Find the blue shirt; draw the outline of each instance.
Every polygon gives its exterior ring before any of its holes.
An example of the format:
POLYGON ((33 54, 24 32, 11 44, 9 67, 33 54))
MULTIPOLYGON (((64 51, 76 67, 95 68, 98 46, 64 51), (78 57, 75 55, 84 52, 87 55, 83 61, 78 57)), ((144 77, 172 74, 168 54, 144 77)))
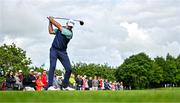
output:
POLYGON ((52 44, 52 47, 62 51, 66 51, 67 47, 68 44, 73 35, 72 31, 69 30, 63 27, 62 26, 62 31, 61 31, 57 29, 54 30, 55 34, 55 37, 52 44))

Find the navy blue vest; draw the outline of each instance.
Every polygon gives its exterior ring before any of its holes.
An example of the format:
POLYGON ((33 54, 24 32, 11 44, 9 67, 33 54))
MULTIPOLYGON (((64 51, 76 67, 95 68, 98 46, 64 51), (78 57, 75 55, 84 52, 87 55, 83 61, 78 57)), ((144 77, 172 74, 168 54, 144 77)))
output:
POLYGON ((52 47, 57 49, 61 51, 66 51, 68 43, 69 43, 70 39, 67 39, 65 35, 62 34, 60 30, 57 30, 55 37, 52 44, 52 47))

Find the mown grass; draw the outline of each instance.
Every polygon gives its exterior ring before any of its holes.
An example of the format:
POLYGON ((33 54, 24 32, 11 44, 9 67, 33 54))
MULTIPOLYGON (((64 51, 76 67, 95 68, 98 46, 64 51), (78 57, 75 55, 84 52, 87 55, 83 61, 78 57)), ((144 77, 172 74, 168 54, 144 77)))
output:
POLYGON ((180 88, 167 88, 165 89, 161 89, 141 90, 133 90, 113 91, 53 91, 33 92, 13 91, 6 91, 0 92, 0 103, 16 103, 41 103, 117 103, 122 102, 127 103, 131 102, 142 103, 153 103, 151 102, 160 103, 180 103, 180 88))

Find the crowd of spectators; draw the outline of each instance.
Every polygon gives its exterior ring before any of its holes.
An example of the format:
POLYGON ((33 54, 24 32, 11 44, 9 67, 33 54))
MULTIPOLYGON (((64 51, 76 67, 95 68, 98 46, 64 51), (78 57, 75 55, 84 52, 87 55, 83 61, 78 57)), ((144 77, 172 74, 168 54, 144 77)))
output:
MULTIPOLYGON (((46 90, 48 85, 48 79, 46 70, 45 70, 42 72, 37 72, 32 69, 31 69, 26 77, 24 76, 22 70, 20 70, 14 73, 13 71, 9 71, 4 75, 6 75, 6 79, 5 81, 1 83, 1 90, 15 90, 34 91, 39 91, 46 90)), ((85 75, 83 76, 79 75, 75 76, 74 74, 71 74, 71 76, 69 80, 70 86, 70 87, 75 89, 76 90, 114 90, 123 90, 123 83, 121 82, 117 82, 115 81, 113 82, 103 78, 95 76, 93 77, 88 77, 85 75)), ((53 88, 49 88, 49 90, 63 90, 62 86, 63 76, 54 75, 53 88)))
POLYGON ((46 86, 47 87, 48 82, 47 81, 47 74, 45 69, 42 73, 40 72, 36 72, 32 69, 28 72, 30 73, 26 76, 24 76, 22 70, 20 70, 16 72, 10 71, 12 70, 6 71, 8 72, 4 74, 6 79, 5 80, 5 81, 1 83, 1 90, 26 90, 26 89, 30 90, 30 89, 34 91, 36 90, 39 91, 43 90, 46 86))

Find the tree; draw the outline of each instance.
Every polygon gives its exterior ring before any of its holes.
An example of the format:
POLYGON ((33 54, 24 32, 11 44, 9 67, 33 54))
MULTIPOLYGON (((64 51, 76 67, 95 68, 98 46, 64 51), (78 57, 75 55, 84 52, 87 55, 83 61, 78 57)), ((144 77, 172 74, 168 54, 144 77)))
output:
POLYGON ((176 80, 176 84, 179 85, 180 85, 180 54, 176 59, 176 64, 177 68, 176 77, 175 76, 176 80))
POLYGON ((0 68, 4 68, 3 69, 4 72, 8 70, 9 69, 14 70, 12 71, 16 71, 20 69, 27 72, 28 66, 29 65, 31 64, 31 59, 29 58, 27 58, 26 53, 24 50, 18 47, 16 47, 16 45, 14 43, 10 45, 3 44, 5 45, 1 46, 0 47, 0 68))
POLYGON ((105 65, 95 64, 78 63, 77 63, 73 65, 73 73, 76 75, 83 75, 81 76, 86 75, 89 77, 93 77, 96 76, 100 77, 104 79, 109 79, 107 80, 115 81, 115 76, 114 76, 116 69, 115 69, 111 67, 106 64, 105 65))
POLYGON ((130 56, 129 58, 125 59, 124 63, 120 66, 116 72, 116 77, 118 81, 123 81, 125 85, 132 88, 133 89, 140 89, 147 88, 149 85, 150 80, 149 82, 149 80, 151 76, 150 69, 151 71, 152 64, 152 60, 144 53, 138 53, 140 54, 130 56))
POLYGON ((162 67, 158 65, 159 64, 155 62, 157 61, 153 61, 152 67, 150 71, 150 77, 149 82, 150 80, 150 86, 149 84, 150 88, 155 88, 162 87, 161 83, 163 82, 163 68, 162 67))
POLYGON ((164 74, 163 72, 164 76, 164 83, 169 84, 175 84, 176 80, 175 81, 176 77, 175 79, 177 71, 176 59, 168 53, 166 57, 166 64, 164 68, 163 67, 164 74))
POLYGON ((166 60, 162 57, 156 56, 158 57, 154 58, 154 69, 152 70, 156 70, 154 71, 158 74, 154 76, 156 76, 156 80, 154 80, 152 81, 152 85, 150 86, 154 85, 152 86, 159 87, 164 86, 165 82, 164 84, 165 73, 164 75, 165 71, 164 73, 164 68, 166 68, 166 60))

